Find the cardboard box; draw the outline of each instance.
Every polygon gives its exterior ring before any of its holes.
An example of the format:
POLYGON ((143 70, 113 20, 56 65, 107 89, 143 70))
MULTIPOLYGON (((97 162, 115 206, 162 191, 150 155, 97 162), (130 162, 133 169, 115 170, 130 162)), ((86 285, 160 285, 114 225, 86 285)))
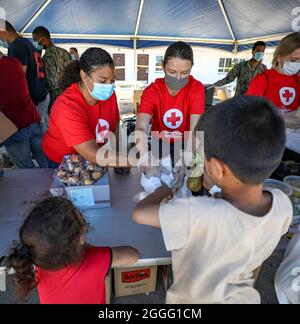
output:
POLYGON ((1 111, 0 113, 0 143, 2 143, 12 135, 16 132, 18 131, 18 130, 14 123, 12 123, 1 111))
POLYGON ((115 297, 125 296, 139 294, 152 292, 156 290, 157 266, 149 266, 151 267, 129 268, 122 268, 114 269, 114 281, 115 297))
POLYGON ((111 303, 112 287, 112 275, 111 270, 110 270, 107 275, 105 280, 106 296, 106 304, 110 304, 111 303))
MULTIPOLYGON (((92 209, 111 206, 110 201, 110 190, 109 171, 107 170, 103 175, 97 182, 92 185, 67 186, 59 177, 55 176, 52 184, 50 188, 51 194, 56 197, 65 197, 71 200, 77 208, 86 209, 92 209)), ((60 167, 72 156, 69 155, 65 155, 60 167)))
POLYGON ((172 265, 164 265, 160 267, 160 269, 162 277, 163 283, 166 292, 169 289, 173 282, 173 276, 172 265))
POLYGON ((67 187, 59 178, 55 177, 50 189, 50 191, 53 196, 60 197, 65 195, 73 202, 76 207, 84 209, 92 209, 106 207, 110 207, 110 193, 109 172, 107 171, 100 180, 97 181, 94 185, 88 186, 75 186, 67 187))

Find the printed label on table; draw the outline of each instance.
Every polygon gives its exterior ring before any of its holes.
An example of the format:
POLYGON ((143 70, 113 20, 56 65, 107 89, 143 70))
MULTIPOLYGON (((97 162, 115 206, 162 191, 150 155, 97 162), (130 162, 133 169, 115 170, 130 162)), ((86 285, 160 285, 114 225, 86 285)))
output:
POLYGON ((93 188, 83 188, 81 189, 77 189, 75 190, 69 189, 69 197, 76 207, 90 207, 95 205, 93 192, 92 189, 93 188))

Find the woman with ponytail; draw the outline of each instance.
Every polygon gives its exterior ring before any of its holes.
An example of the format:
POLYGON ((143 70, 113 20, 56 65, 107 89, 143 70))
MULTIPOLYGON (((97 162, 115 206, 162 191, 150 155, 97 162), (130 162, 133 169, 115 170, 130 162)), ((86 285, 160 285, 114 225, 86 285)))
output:
MULTIPOLYGON (((99 162, 96 158, 99 147, 103 146, 108 140, 109 135, 114 134, 118 137, 119 123, 120 119, 117 100, 114 90, 115 86, 114 84, 116 76, 114 64, 112 58, 109 53, 100 48, 90 48, 84 52, 79 61, 70 63, 65 69, 62 75, 61 84, 61 89, 64 91, 55 102, 51 111, 49 127, 44 137, 42 145, 44 151, 50 162, 50 167, 57 167, 62 160, 64 155, 78 153, 87 160, 93 163, 99 162)), ((104 160, 102 164, 117 167, 127 166, 127 162, 123 166, 115 159, 111 162, 104 160)))
POLYGON ((25 297, 32 289, 37 288, 41 304, 101 304, 106 303, 105 296, 105 278, 111 267, 118 267, 134 263, 138 258, 138 252, 130 247, 116 247, 112 248, 91 246, 85 243, 85 236, 89 227, 80 211, 76 209, 68 199, 53 197, 44 200, 37 204, 25 220, 20 230, 20 241, 14 245, 10 254, 6 259, 5 265, 8 270, 14 270, 13 279, 19 297, 25 297))

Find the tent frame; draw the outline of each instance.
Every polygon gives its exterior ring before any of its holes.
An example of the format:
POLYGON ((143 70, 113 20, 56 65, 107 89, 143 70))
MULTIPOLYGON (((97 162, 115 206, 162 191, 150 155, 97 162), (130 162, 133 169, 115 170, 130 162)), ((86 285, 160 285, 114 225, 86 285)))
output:
MULTIPOLYGON (((237 55, 239 45, 246 45, 261 40, 272 42, 273 41, 278 41, 288 34, 288 33, 277 34, 273 35, 237 40, 235 35, 229 18, 222 0, 218 0, 218 3, 228 28, 232 39, 218 39, 196 38, 170 37, 158 36, 152 37, 154 36, 139 35, 138 33, 145 0, 140 0, 139 8, 135 28, 134 35, 112 35, 90 34, 51 34, 52 37, 58 39, 69 39, 108 40, 128 40, 133 41, 134 59, 134 85, 136 85, 137 79, 137 43, 139 40, 150 41, 159 41, 172 42, 180 40, 182 41, 194 43, 209 44, 233 45, 233 56, 237 55)), ((20 33, 23 37, 30 38, 33 36, 29 33, 24 33, 27 29, 42 13, 53 0, 45 0, 38 10, 33 15, 29 21, 21 28, 20 33)))
POLYGON ((35 21, 46 8, 51 2, 53 0, 45 0, 43 4, 41 6, 34 14, 28 22, 21 28, 20 33, 23 34, 26 29, 35 21))
MULTIPOLYGON (((252 38, 237 40, 234 34, 232 26, 222 0, 218 0, 218 3, 228 28, 231 35, 231 39, 220 39, 198 38, 171 37, 139 35, 138 32, 140 25, 141 18, 143 11, 144 4, 144 0, 140 0, 139 9, 135 26, 135 31, 133 35, 113 35, 91 34, 52 34, 52 38, 63 39, 86 39, 93 40, 91 39, 100 40, 132 40, 137 48, 137 41, 141 40, 152 41, 163 41, 170 42, 180 40, 188 42, 206 44, 210 44, 233 45, 234 47, 233 53, 236 54, 239 45, 244 45, 255 42, 259 40, 273 41, 277 41, 288 34, 288 33, 277 34, 268 36, 264 36, 252 38)), ((30 38, 33 36, 29 33, 25 33, 26 29, 37 19, 52 1, 53 0, 45 0, 38 10, 37 10, 26 24, 21 28, 20 33, 23 37, 30 38)))

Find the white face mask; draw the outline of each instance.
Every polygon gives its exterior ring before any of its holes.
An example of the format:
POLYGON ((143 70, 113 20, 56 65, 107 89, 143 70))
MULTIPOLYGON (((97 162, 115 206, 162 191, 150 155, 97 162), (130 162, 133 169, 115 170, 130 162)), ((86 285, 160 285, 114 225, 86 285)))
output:
POLYGON ((284 74, 289 75, 293 75, 297 74, 300 70, 300 62, 296 62, 284 61, 284 63, 281 69, 284 74))

